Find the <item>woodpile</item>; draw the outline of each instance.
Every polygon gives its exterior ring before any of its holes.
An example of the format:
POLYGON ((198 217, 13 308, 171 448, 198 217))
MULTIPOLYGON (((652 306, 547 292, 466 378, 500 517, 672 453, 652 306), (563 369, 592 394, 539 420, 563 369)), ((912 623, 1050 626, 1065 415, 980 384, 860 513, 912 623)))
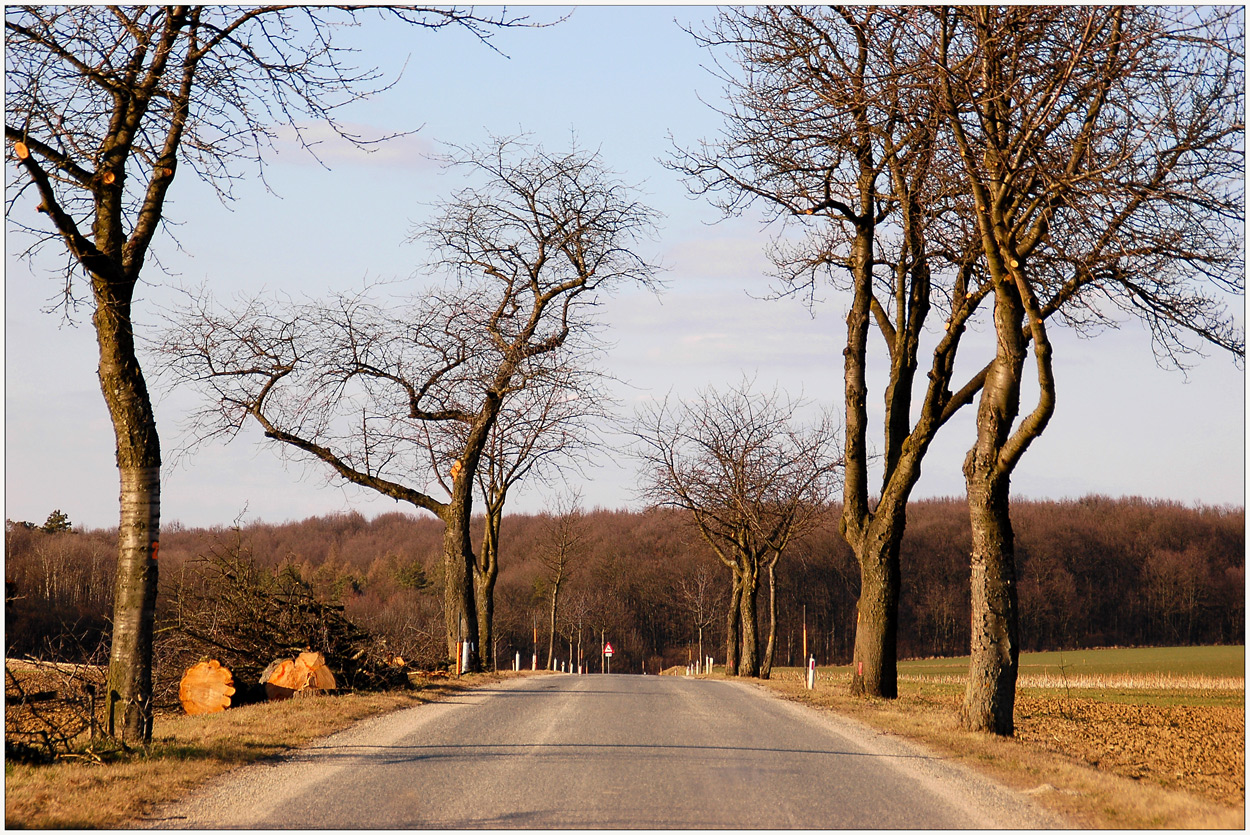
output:
POLYGON ((179 686, 179 699, 186 713, 192 715, 211 713, 223 711, 231 705, 231 698, 236 692, 231 671, 223 666, 215 659, 201 661, 191 667, 184 673, 179 686))
POLYGON ((314 695, 326 690, 336 689, 336 681, 322 654, 318 652, 304 652, 294 659, 282 659, 274 662, 261 674, 261 682, 265 687, 267 698, 271 701, 290 698, 296 695, 314 695))
POLYGON ((343 604, 324 601, 292 568, 271 569, 258 566, 247 554, 223 550, 190 563, 170 608, 178 615, 172 629, 164 631, 158 649, 162 656, 159 668, 173 673, 157 687, 159 700, 168 705, 178 693, 177 671, 209 655, 234 671, 234 706, 290 696, 297 692, 319 692, 332 687, 350 691, 378 691, 407 685, 406 667, 394 662, 394 650, 346 617, 343 604), (325 666, 325 658, 333 659, 334 674, 327 669, 314 679, 311 689, 297 677, 291 680, 299 655, 310 649, 322 653, 320 666, 307 660, 301 666, 306 681, 308 670, 325 666), (281 662, 270 664, 276 658, 289 662, 273 689, 269 683, 281 662))

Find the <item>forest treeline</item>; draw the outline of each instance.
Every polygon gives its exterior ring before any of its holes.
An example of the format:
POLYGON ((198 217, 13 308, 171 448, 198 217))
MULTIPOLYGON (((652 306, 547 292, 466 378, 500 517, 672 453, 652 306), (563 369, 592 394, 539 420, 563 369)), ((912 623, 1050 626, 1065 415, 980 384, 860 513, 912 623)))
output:
MULTIPOLYGON (((1087 497, 1079 500, 1014 502, 1023 649, 1038 650, 1105 646, 1237 643, 1244 641, 1244 508, 1199 507, 1135 498, 1087 497)), ((229 556, 305 585, 408 662, 428 669, 446 663, 442 592, 441 523, 397 511, 370 520, 354 512, 274 525, 262 522, 204 530, 167 526, 160 546, 161 584, 158 630, 177 621, 177 606, 205 599, 186 590, 205 586, 212 557, 229 556)), ((730 575, 691 528, 684 513, 662 510, 635 512, 597 509, 581 515, 579 545, 565 569, 557 617, 556 660, 599 670, 601 641, 612 642, 614 671, 651 672, 698 658, 701 628, 703 653, 722 661, 730 575)), ((6 649, 9 655, 81 659, 107 643, 116 550, 114 530, 75 531, 61 518, 59 525, 6 524, 6 649)), ((913 502, 903 545, 899 657, 956 656, 968 652, 970 612, 968 570, 970 526, 965 502, 939 499, 913 502)), ((831 521, 791 547, 778 567, 777 665, 801 665, 804 620, 809 650, 821 665, 850 662, 859 571, 831 521)), ((503 524, 493 646, 483 650, 486 662, 509 668, 519 653, 524 665, 547 666, 551 576, 542 556, 552 527, 550 515, 510 515, 503 524)))

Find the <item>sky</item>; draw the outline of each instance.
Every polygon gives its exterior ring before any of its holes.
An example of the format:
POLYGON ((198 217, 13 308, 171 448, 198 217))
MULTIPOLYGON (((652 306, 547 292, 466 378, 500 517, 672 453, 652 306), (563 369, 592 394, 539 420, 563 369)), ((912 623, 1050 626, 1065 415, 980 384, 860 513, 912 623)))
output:
MULTIPOLYGON (((182 289, 208 285, 219 299, 262 290, 312 296, 377 280, 421 281, 422 250, 406 241, 413 225, 458 184, 430 158, 449 144, 480 144, 493 135, 527 134, 548 149, 591 148, 664 217, 646 255, 663 263, 664 291, 621 291, 600 308, 609 342, 606 369, 622 381, 615 391, 624 419, 649 398, 684 397, 752 377, 758 389, 780 388, 840 413, 846 298, 826 289, 812 309, 793 299, 772 299, 765 247, 774 233, 755 212, 726 221, 661 164, 675 144, 684 148, 719 134, 721 84, 707 69, 708 57, 685 30, 714 15, 712 7, 583 7, 550 28, 498 32, 494 52, 461 30, 418 31, 371 22, 348 34, 362 49, 359 59, 399 79, 391 89, 343 114, 344 120, 372 135, 417 131, 369 155, 327 141, 317 161, 283 141, 262 182, 252 177, 226 206, 184 171, 173 186, 166 215, 176 221, 176 242, 167 237, 157 243, 163 272, 150 264, 133 316, 141 336, 152 336, 182 289)), ((1186 373, 1156 366, 1146 330, 1128 321, 1091 339, 1061 330, 1053 334, 1058 393, 1056 416, 1022 460, 1013 479, 1014 496, 1041 499, 1131 495, 1186 503, 1245 505, 1245 374, 1227 355, 1213 353, 1186 373)), ((5 229, 5 518, 41 523, 58 508, 79 528, 116 526, 118 487, 113 436, 95 373, 97 354, 88 310, 45 312, 58 294, 57 258, 22 261, 23 239, 5 229)), ((184 417, 196 403, 191 392, 173 388, 148 368, 164 455, 161 519, 190 527, 229 525, 235 520, 279 522, 335 512, 420 512, 330 478, 322 467, 286 456, 251 426, 234 440, 185 452, 184 417)), ((934 441, 915 497, 962 496, 962 460, 973 439, 972 410, 967 408, 934 441)), ((618 436, 578 482, 586 506, 642 508, 635 495, 637 476, 618 436)), ((960 369, 966 378, 990 355, 992 335, 984 325, 969 337, 960 369)), ((525 486, 511 501, 512 512, 540 512, 555 488, 525 486)), ((869 393, 875 438, 880 439, 880 373, 869 393)), ((554 20, 562 10, 542 6, 524 10, 536 20, 554 20)))

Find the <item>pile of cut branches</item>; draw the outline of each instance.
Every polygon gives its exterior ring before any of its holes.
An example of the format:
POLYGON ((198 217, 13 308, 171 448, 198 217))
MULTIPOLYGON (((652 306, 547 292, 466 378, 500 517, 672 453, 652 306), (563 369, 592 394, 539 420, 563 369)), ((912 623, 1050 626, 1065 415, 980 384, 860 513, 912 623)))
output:
POLYGON ((46 762, 69 755, 92 757, 92 743, 98 740, 101 699, 104 689, 104 668, 98 665, 45 662, 5 658, 5 754, 10 760, 28 762, 46 762), (84 737, 91 742, 85 747, 81 744, 84 737))
POLYGON ((309 651, 322 652, 341 688, 352 690, 378 690, 405 685, 407 679, 403 669, 393 665, 385 642, 348 620, 341 605, 320 599, 292 565, 273 570, 258 566, 238 544, 219 548, 187 565, 173 592, 168 622, 159 628, 156 700, 158 706, 176 706, 179 678, 186 669, 203 658, 213 658, 232 671, 237 692, 234 704, 265 700, 261 674, 273 661, 309 651))

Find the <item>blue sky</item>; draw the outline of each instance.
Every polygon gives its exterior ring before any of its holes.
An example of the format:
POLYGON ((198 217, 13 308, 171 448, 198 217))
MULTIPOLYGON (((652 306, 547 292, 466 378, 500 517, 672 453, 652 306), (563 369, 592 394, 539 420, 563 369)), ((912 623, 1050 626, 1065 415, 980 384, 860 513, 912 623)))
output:
MULTIPOLYGON (((368 23, 349 35, 362 49, 361 59, 401 78, 394 88, 344 114, 349 122, 375 134, 421 129, 370 156, 328 142, 320 151, 328 170, 285 143, 266 173, 272 194, 253 178, 227 208, 185 173, 173 186, 169 215, 181 224, 158 251, 168 275, 150 264, 134 320, 141 331, 157 325, 159 308, 177 303, 172 287, 210 285, 219 298, 260 289, 312 295, 370 280, 410 278, 423 260, 418 246, 404 243, 411 226, 457 183, 427 157, 444 143, 479 144, 489 136, 527 132, 548 148, 598 147, 605 164, 639 187, 645 200, 665 215, 651 254, 665 263, 664 293, 622 292, 601 308, 611 342, 608 370, 630 384, 617 390, 627 416, 642 397, 688 396, 706 385, 730 385, 746 374, 840 410, 844 299, 830 291, 812 313, 793 300, 769 301, 765 247, 771 233, 752 215, 725 222, 658 162, 672 146, 717 135, 720 83, 702 67, 708 58, 674 21, 694 26, 715 12, 710 7, 584 7, 551 29, 499 32, 496 54, 462 31, 422 32, 368 23)), ((1128 321, 1122 328, 1087 340, 1065 332, 1054 334, 1059 408, 1047 431, 1023 459, 1013 483, 1016 496, 1062 498, 1102 492, 1214 504, 1244 504, 1244 373, 1225 355, 1213 354, 1186 375, 1156 367, 1145 330, 1128 321)), ((56 507, 81 526, 115 526, 117 489, 112 433, 96 380, 94 338, 85 307, 71 318, 40 312, 57 293, 56 260, 18 261, 22 239, 7 235, 5 283, 6 517, 41 522, 56 507)), ((328 479, 320 467, 283 459, 251 429, 230 444, 203 447, 166 468, 162 518, 191 526, 228 524, 246 508, 247 520, 279 521, 356 508, 367 515, 406 507, 328 479)), ((962 495, 961 459, 973 439, 970 409, 933 444, 917 496, 962 495)), ((601 467, 588 471, 582 494, 589 505, 633 506, 634 472, 618 453, 605 453, 601 467)), ((178 425, 192 400, 158 381, 153 386, 166 461, 172 463, 183 440, 178 425)), ((546 502, 542 490, 518 493, 511 509, 537 511, 546 502)), ((990 347, 984 326, 961 367, 966 375, 990 347)), ((559 11, 532 7, 534 19, 554 19, 559 11)), ((869 396, 879 414, 880 381, 869 396)))

